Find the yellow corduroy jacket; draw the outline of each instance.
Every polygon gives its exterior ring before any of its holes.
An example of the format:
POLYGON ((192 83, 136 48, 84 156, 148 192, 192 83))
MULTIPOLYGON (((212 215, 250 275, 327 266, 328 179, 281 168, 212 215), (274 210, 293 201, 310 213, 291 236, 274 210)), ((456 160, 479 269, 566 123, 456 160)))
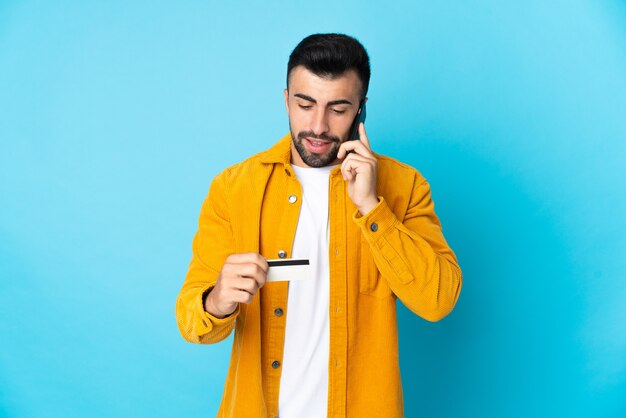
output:
MULTIPOLYGON (((381 202, 369 213, 362 217, 348 196, 346 184, 338 167, 331 172, 329 189, 330 337, 328 395, 328 417, 403 417, 403 399, 399 366, 396 302, 397 297, 412 311, 429 321, 438 321, 453 309, 462 287, 462 276, 455 255, 445 241, 426 180, 414 168, 387 157, 378 155, 377 193, 381 202)), ((285 251, 289 259, 298 221, 302 191, 290 164, 290 134, 269 149, 225 170, 215 177, 201 211, 198 230, 193 242, 193 255, 186 278, 176 302, 176 318, 182 337, 191 342, 208 344, 222 341, 235 329, 231 358, 218 417, 277 417, 288 298, 288 282, 267 282, 248 305, 242 303, 232 315, 220 320, 204 311, 202 297, 215 284, 226 257, 232 253, 257 252, 268 259, 278 258, 279 251, 285 251)))

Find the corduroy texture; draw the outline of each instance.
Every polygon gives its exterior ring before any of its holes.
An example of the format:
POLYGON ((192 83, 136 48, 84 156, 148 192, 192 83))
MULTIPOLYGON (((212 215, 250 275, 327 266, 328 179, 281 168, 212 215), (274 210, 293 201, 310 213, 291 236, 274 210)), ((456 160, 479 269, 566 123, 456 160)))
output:
MULTIPOLYGON (((454 308, 462 286, 462 275, 455 256, 445 241, 431 198, 429 185, 417 170, 388 157, 377 155, 379 204, 367 215, 361 216, 349 198, 346 185, 338 167, 331 172, 329 193, 330 241, 330 332, 328 417, 403 417, 403 402, 398 356, 396 297, 418 315, 430 321, 438 321, 454 308)), ((288 282, 267 283, 249 305, 241 304, 233 314, 221 320, 203 311, 202 294, 215 283, 226 257, 232 253, 257 252, 269 259, 277 258, 278 251, 283 250, 290 256, 299 214, 302 191, 290 165, 290 135, 288 134, 273 147, 223 171, 215 178, 201 211, 198 230, 193 243, 193 255, 187 275, 176 303, 176 318, 182 337, 193 343, 214 343, 223 340, 235 329, 231 360, 218 417, 278 417, 278 396, 282 364, 275 369, 271 362, 282 361, 287 307, 288 282), (299 197, 294 204, 287 201, 290 194, 299 197), (274 309, 283 308, 284 316, 275 316, 274 309)))

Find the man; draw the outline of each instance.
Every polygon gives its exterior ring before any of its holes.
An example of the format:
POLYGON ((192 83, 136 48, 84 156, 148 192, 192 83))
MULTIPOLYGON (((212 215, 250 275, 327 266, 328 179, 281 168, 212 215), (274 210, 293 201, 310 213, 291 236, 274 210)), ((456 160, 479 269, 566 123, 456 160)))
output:
POLYGON ((360 140, 347 140, 360 104, 365 102, 370 78, 369 56, 356 39, 338 34, 316 34, 303 39, 290 55, 284 94, 291 132, 269 149, 223 171, 214 180, 202 208, 190 268, 176 304, 177 323, 185 340, 197 343, 221 342, 235 329, 231 360, 219 413, 219 417, 403 417, 402 391, 398 359, 396 298, 426 320, 437 321, 453 310, 463 282, 456 257, 445 241, 433 205, 428 183, 415 169, 390 158, 372 153, 363 124, 359 126, 360 140), (310 260, 310 277, 300 280, 266 282, 269 259, 304 258, 310 260))

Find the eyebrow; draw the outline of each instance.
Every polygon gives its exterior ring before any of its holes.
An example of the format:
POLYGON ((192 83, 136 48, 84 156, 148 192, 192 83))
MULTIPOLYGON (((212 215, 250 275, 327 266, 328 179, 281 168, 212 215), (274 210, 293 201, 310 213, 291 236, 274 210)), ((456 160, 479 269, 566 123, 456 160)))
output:
MULTIPOLYGON (((344 104, 353 105, 351 104, 353 103, 348 100, 344 99, 337 99, 339 100, 335 100, 328 102, 328 105, 335 105, 344 104)), ((317 101, 313 98, 307 95, 299 93, 295 93, 294 96, 308 101, 313 103, 317 103, 317 101)))

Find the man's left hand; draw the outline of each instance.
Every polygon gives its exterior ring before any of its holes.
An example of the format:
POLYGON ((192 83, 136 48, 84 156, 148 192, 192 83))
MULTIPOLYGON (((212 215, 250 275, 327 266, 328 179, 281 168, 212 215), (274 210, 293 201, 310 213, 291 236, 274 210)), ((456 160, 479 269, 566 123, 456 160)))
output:
POLYGON ((345 158, 341 166, 341 170, 344 180, 348 181, 348 193, 350 198, 362 215, 369 213, 378 203, 378 199, 376 191, 377 169, 377 160, 371 150, 369 141, 367 137, 363 123, 359 123, 359 140, 347 141, 341 144, 338 153, 338 158, 341 159, 345 158))

